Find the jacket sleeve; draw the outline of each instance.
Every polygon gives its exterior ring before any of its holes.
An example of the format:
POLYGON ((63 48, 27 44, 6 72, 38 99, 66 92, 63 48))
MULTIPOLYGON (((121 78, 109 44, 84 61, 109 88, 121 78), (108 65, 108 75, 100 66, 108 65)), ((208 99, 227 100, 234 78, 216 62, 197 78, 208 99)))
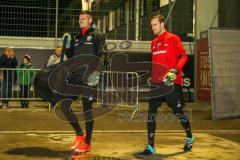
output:
POLYGON ((51 55, 48 60, 46 67, 47 65, 47 67, 53 65, 54 64, 53 61, 53 56, 51 55))
POLYGON ((29 73, 30 71, 30 77, 32 81, 35 71, 32 69, 35 69, 31 66, 29 69, 30 69, 29 73))
POLYGON ((18 67, 16 71, 17 76, 18 78, 22 77, 23 73, 22 68, 20 67, 18 67))
POLYGON ((0 58, 0 68, 4 68, 6 66, 7 60, 6 56, 4 55, 3 54, 0 58))
POLYGON ((98 34, 95 38, 95 46, 98 57, 99 56, 102 67, 102 68, 107 69, 109 66, 109 51, 108 53, 106 42, 104 36, 102 34, 98 34))
POLYGON ((183 46, 179 37, 177 36, 176 35, 175 42, 175 48, 177 55, 177 60, 178 58, 177 65, 174 67, 179 71, 181 71, 185 65, 188 59, 186 52, 183 46))

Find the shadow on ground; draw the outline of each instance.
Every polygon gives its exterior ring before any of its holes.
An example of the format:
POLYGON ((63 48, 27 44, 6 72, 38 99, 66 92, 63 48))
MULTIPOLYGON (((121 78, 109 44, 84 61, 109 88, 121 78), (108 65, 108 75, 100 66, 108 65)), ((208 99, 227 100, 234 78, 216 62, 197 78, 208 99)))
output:
MULTIPOLYGON (((34 159, 35 158, 39 159, 40 158, 47 159, 54 158, 58 158, 64 160, 70 160, 72 159, 70 155, 71 155, 71 152, 67 151, 60 151, 52 150, 47 148, 39 147, 26 147, 22 148, 16 148, 6 151, 5 153, 9 155, 17 155, 21 156, 30 157, 34 159)), ((105 160, 103 159, 110 160, 121 160, 121 159, 109 157, 97 156, 90 154, 86 154, 78 156, 74 159, 79 160, 105 160)))
POLYGON ((133 156, 137 159, 152 160, 161 160, 175 156, 180 155, 185 153, 187 152, 182 151, 180 152, 178 152, 170 154, 157 154, 153 155, 140 158, 138 157, 138 153, 134 153, 133 156))
POLYGON ((5 152, 6 154, 13 155, 21 155, 29 157, 48 158, 61 158, 65 156, 70 155, 70 152, 68 151, 57 151, 46 148, 40 147, 26 147, 22 148, 14 148, 5 152))

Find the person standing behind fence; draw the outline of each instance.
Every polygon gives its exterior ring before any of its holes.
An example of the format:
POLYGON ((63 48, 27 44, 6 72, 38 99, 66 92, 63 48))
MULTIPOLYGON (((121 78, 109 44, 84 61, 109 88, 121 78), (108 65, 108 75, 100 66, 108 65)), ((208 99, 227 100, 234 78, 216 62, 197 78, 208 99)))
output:
MULTIPOLYGON (((59 63, 61 58, 62 48, 59 46, 55 48, 55 50, 54 54, 52 54, 49 58, 47 63, 47 67, 55 64, 59 63)), ((62 60, 66 61, 67 59, 66 55, 64 55, 64 59, 62 60)))
MULTIPOLYGON (((48 67, 58 63, 60 63, 62 51, 62 47, 58 46, 54 49, 56 50, 54 52, 49 58, 46 66, 48 67)), ((57 103, 55 98, 53 98, 50 103, 51 105, 51 109, 53 109, 55 107, 56 103, 57 103)), ((67 60, 67 56, 65 55, 64 54, 63 61, 66 61, 67 60)))
POLYGON ((20 86, 21 104, 21 108, 28 108, 29 106, 29 100, 26 99, 29 98, 30 92, 30 88, 32 84, 34 73, 33 68, 30 62, 30 57, 29 55, 25 55, 23 58, 22 63, 17 71, 18 81, 20 86))
POLYGON ((1 98, 3 98, 2 104, 2 108, 7 108, 8 106, 9 98, 11 98, 12 94, 12 86, 14 83, 16 79, 16 72, 13 70, 11 70, 17 67, 18 62, 15 56, 14 50, 11 48, 6 48, 3 55, 0 58, 0 68, 4 68, 1 71, 1 75, 0 77, 2 86, 1 84, 1 98))

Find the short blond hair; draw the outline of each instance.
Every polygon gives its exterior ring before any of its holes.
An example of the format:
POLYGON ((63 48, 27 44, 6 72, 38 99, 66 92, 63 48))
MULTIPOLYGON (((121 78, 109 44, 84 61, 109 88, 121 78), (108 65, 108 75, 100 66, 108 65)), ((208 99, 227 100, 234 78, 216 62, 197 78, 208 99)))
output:
POLYGON ((160 23, 164 22, 165 24, 165 20, 164 16, 160 15, 155 15, 153 16, 152 16, 151 20, 156 19, 158 19, 160 23))
POLYGON ((83 10, 85 11, 81 11, 79 15, 81 15, 85 14, 92 18, 93 16, 91 12, 87 10, 83 10))

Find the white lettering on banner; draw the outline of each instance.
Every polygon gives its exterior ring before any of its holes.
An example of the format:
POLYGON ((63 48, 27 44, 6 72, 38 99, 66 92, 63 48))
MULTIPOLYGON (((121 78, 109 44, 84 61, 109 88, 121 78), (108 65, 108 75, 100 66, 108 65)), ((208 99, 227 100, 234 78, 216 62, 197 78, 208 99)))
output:
POLYGON ((208 52, 201 52, 200 55, 200 88, 204 90, 210 90, 211 84, 211 77, 210 68, 209 57, 208 52))
POLYGON ((210 69, 209 63, 209 59, 208 55, 201 55, 201 57, 200 64, 201 64, 200 68, 203 69, 210 69))
POLYGON ((183 86, 186 87, 190 87, 191 85, 191 79, 189 78, 183 78, 183 86))
POLYGON ((200 78, 201 86, 210 87, 210 81, 211 83, 210 75, 210 71, 208 70, 201 70, 200 74, 200 78))
POLYGON ((187 76, 183 73, 185 72, 182 72, 183 80, 183 87, 186 87, 187 88, 191 86, 191 79, 189 77, 185 77, 187 76))

